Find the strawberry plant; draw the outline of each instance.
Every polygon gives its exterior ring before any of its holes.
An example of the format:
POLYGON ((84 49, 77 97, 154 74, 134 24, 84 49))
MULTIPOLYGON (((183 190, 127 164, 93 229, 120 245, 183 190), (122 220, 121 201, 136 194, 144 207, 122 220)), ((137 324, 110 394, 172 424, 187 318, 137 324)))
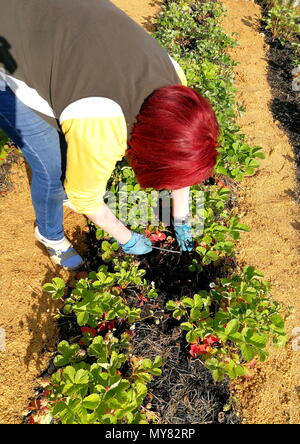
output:
POLYGON ((260 147, 251 147, 245 143, 245 138, 235 121, 236 114, 240 114, 244 110, 241 106, 235 104, 235 95, 233 68, 235 64, 225 50, 236 45, 236 41, 231 37, 227 36, 218 24, 224 12, 224 6, 218 1, 204 2, 180 0, 163 6, 162 11, 156 22, 156 31, 153 36, 160 42, 179 63, 182 67, 186 74, 189 86, 193 87, 210 100, 215 110, 221 129, 219 159, 215 170, 218 174, 222 174, 239 181, 246 175, 252 175, 259 166, 257 159, 265 158, 260 147))
POLYGON ((242 274, 227 278, 219 279, 218 284, 211 284, 211 291, 200 291, 191 298, 184 297, 178 301, 170 300, 165 307, 173 312, 173 317, 182 321, 181 328, 186 331, 186 339, 190 345, 190 354, 195 358, 200 358, 206 367, 212 370, 214 379, 219 382, 226 375, 232 378, 249 374, 249 363, 257 356, 261 362, 269 355, 266 349, 270 339, 278 346, 283 346, 286 341, 284 326, 284 320, 280 314, 281 306, 270 299, 269 291, 270 285, 261 279, 262 275, 252 267, 245 267, 242 274))
POLYGON ((101 246, 102 252, 103 250, 102 258, 104 262, 110 262, 115 257, 116 253, 119 249, 119 246, 117 242, 115 242, 111 243, 107 241, 103 241, 101 246))
POLYGON ((143 277, 145 270, 139 269, 134 263, 132 257, 128 257, 120 263, 115 259, 114 272, 109 272, 106 265, 101 266, 97 272, 90 272, 87 277, 79 280, 69 296, 64 298, 66 287, 64 281, 59 278, 54 278, 52 283, 43 285, 43 289, 51 293, 54 299, 63 299, 64 303, 63 313, 59 314, 56 318, 65 315, 75 314, 79 326, 87 325, 92 328, 97 327, 102 320, 108 321, 116 318, 125 320, 131 323, 138 319, 140 314, 140 310, 135 308, 129 308, 122 296, 124 289, 132 286, 138 291, 144 294, 148 294, 152 297, 156 296, 155 290, 143 277))
POLYGON ((195 186, 192 190, 192 195, 202 189, 204 193, 203 230, 199 235, 194 231, 196 246, 195 251, 200 255, 200 261, 196 264, 196 258, 190 267, 190 271, 198 271, 202 270, 203 266, 223 259, 233 254, 235 243, 240 237, 240 233, 249 231, 249 227, 239 222, 238 216, 232 216, 228 209, 229 201, 232 191, 229 186, 225 186, 224 182, 218 182, 217 186, 195 186))
POLYGON ((0 166, 3 164, 6 159, 8 154, 11 149, 7 143, 8 142, 8 138, 7 137, 1 129, 0 130, 0 166))
MULTIPOLYGON (((114 272, 109 272, 106 265, 101 266, 97 272, 79 273, 81 277, 70 294, 66 295, 67 289, 63 280, 56 278, 49 284, 44 284, 44 290, 49 291, 54 299, 62 299, 64 303, 63 313, 58 316, 68 316, 73 312, 76 316, 77 322, 81 329, 81 339, 76 343, 71 344, 67 341, 63 341, 58 344, 58 353, 54 360, 55 365, 62 368, 53 375, 47 387, 46 411, 33 411, 29 423, 49 423, 49 416, 54 423, 58 421, 64 424, 124 424, 146 423, 152 418, 151 413, 143 411, 142 403, 147 393, 147 385, 155 375, 160 375, 162 362, 160 356, 153 360, 132 356, 130 343, 131 335, 130 325, 139 319, 141 310, 137 308, 130 308, 122 297, 123 291, 131 286, 137 291, 148 292, 149 297, 157 297, 153 284, 149 285, 143 278, 144 270, 139 270, 133 259, 129 257, 119 264, 117 259, 113 260, 115 264, 114 272), (116 327, 122 323, 126 331, 115 336, 116 327), (126 379, 122 374, 124 367, 130 368, 130 373, 126 372, 126 379)), ((46 404, 43 399, 43 409, 46 404)))
POLYGON ((294 7, 294 0, 288 0, 284 1, 280 0, 272 1, 272 4, 265 5, 269 7, 267 17, 264 19, 266 24, 266 29, 271 30, 274 38, 278 38, 282 45, 291 39, 293 39, 300 34, 300 30, 299 15, 300 9, 299 5, 294 7))
POLYGON ((300 43, 299 39, 300 31, 299 12, 300 14, 300 5, 298 0, 260 0, 260 2, 263 7, 265 28, 270 31, 273 39, 277 39, 282 47, 291 49, 291 53, 288 58, 288 61, 291 62, 292 66, 297 67, 300 65, 300 43))
POLYGON ((87 351, 87 355, 96 361, 92 364, 84 362, 67 366, 54 374, 48 387, 48 395, 50 411, 54 420, 58 420, 63 424, 139 424, 148 422, 147 418, 141 407, 143 401, 147 393, 147 383, 151 381, 154 375, 160 375, 161 358, 157 357, 153 362, 147 359, 136 358, 122 353, 118 349, 118 340, 111 341, 98 336, 92 343, 87 351), (126 362, 130 363, 132 370, 126 377, 122 377, 122 368, 126 362))

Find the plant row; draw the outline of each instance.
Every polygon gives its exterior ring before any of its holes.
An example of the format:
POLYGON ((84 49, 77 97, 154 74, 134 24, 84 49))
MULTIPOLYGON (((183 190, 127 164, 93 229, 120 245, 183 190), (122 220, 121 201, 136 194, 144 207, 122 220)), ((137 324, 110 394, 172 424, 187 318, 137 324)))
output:
POLYGON ((263 7, 266 13, 264 20, 266 29, 270 31, 274 39, 277 39, 283 47, 289 46, 292 51, 290 59, 291 64, 296 67, 300 65, 300 2, 297 0, 260 0, 259 2, 263 7))

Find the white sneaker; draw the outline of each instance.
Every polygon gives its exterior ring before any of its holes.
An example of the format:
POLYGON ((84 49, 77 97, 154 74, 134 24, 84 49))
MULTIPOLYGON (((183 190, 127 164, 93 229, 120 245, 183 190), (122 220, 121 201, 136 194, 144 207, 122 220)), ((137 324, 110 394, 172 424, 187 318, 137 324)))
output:
POLYGON ((37 226, 35 229, 35 238, 41 243, 45 246, 51 259, 53 263, 62 267, 68 270, 75 270, 79 268, 84 262, 80 255, 76 251, 73 247, 69 240, 65 237, 61 240, 57 241, 53 241, 49 240, 42 236, 39 231, 37 226))

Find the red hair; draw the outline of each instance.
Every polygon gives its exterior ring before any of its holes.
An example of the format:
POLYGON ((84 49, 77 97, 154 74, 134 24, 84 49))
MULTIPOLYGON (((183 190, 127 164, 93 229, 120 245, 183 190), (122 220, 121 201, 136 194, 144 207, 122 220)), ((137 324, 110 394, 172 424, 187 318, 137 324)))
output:
POLYGON ((129 147, 126 154, 130 164, 134 170, 138 181, 142 187, 158 189, 177 189, 201 183, 205 179, 209 177, 213 168, 216 164, 219 128, 215 114, 209 102, 193 89, 179 85, 163 87, 155 91, 144 103, 139 114, 130 139, 128 143, 129 147))

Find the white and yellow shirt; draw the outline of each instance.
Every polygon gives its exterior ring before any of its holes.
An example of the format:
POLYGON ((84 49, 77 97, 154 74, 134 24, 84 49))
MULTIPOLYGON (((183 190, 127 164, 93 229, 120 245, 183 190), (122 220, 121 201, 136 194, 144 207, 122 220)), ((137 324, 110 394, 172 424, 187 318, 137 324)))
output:
POLYGON ((103 204, 103 197, 109 179, 117 161, 121 160, 125 153, 128 139, 137 116, 145 99, 158 88, 174 84, 186 84, 186 79, 181 68, 154 39, 124 13, 107 0, 0 0, 0 75, 21 101, 58 129, 64 133, 68 145, 66 177, 64 185, 68 196, 77 211, 86 214, 95 214, 103 204))

